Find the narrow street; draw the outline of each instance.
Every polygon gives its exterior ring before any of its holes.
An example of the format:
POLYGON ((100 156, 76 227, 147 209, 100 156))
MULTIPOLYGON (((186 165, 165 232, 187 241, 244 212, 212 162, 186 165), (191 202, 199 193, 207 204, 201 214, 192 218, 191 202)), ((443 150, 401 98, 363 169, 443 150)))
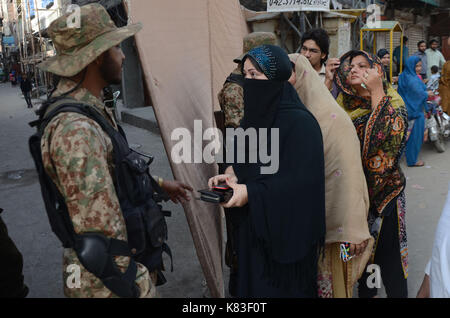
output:
MULTIPOLYGON (((40 193, 40 189, 32 160, 28 150, 28 138, 35 131, 27 124, 36 118, 34 110, 28 109, 19 88, 7 84, 0 84, 0 144, 1 150, 0 173, 0 207, 4 209, 2 217, 7 225, 11 236, 24 256, 24 270, 25 280, 30 289, 29 297, 63 297, 62 286, 62 248, 50 228, 40 193)), ((406 192, 407 196, 407 228, 409 251, 409 297, 415 297, 423 278, 423 271, 431 254, 435 229, 444 205, 450 179, 450 141, 446 141, 447 151, 439 155, 430 144, 424 144, 421 157, 425 162, 425 168, 407 168, 403 158, 402 165, 408 180, 406 192)), ((174 255, 174 273, 167 272, 168 284, 158 289, 162 297, 202 297, 204 292, 203 277, 183 210, 179 207, 169 203, 168 207, 174 214, 168 219, 169 233, 169 243, 174 255)), ((168 161, 160 136, 128 125, 124 125, 130 143, 142 145, 138 150, 155 155, 152 172, 165 178, 172 178, 168 161)), ((170 268, 170 261, 166 258, 166 265, 170 268)))

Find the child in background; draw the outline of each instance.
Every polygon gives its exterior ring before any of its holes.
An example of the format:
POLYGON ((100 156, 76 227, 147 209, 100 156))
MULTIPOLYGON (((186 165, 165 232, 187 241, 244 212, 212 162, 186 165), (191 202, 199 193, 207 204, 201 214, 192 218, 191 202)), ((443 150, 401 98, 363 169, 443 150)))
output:
POLYGON ((438 67, 435 65, 431 67, 431 72, 432 74, 427 84, 427 90, 435 91, 437 90, 439 86, 439 82, 440 76, 438 67))

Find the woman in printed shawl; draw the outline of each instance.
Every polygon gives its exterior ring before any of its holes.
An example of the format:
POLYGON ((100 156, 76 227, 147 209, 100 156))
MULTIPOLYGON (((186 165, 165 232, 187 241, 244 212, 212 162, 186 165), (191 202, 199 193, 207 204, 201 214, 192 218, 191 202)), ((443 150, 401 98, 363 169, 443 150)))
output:
POLYGON ((290 80, 302 101, 318 122, 321 128, 323 139, 325 159, 326 221, 327 230, 324 257, 319 260, 318 278, 319 298, 352 298, 354 285, 361 276, 371 255, 374 241, 369 232, 367 221, 369 206, 369 199, 365 175, 361 164, 360 143, 354 126, 347 114, 336 102, 306 58, 299 54, 289 54, 290 58, 294 65, 294 76, 290 80), (342 261, 340 255, 340 243, 351 243, 350 251, 353 258, 347 262, 342 261))
POLYGON ((235 193, 224 208, 245 207, 237 211, 239 220, 233 237, 237 247, 237 265, 236 297, 300 297, 313 298, 317 297, 317 275, 318 257, 325 240, 325 205, 324 160, 322 137, 320 128, 316 120, 299 99, 298 95, 288 80, 292 73, 292 67, 288 55, 279 47, 271 45, 263 45, 250 51, 243 59, 243 73, 246 79, 244 86, 244 117, 240 124, 242 128, 257 135, 258 143, 242 149, 238 146, 234 155, 239 156, 243 153, 248 161, 251 150, 256 148, 270 150, 272 157, 279 156, 278 170, 270 173, 260 169, 268 165, 259 157, 256 162, 234 163, 226 169, 225 174, 209 179, 209 186, 226 181, 235 193), (265 139, 262 131, 267 128, 270 134, 265 139))
POLYGON ((398 92, 404 101, 406 105, 408 113, 409 127, 410 134, 406 146, 406 160, 409 167, 417 166, 419 167, 424 166, 424 162, 422 160, 418 161, 418 157, 424 140, 425 124, 424 110, 426 106, 426 102, 428 97, 428 93, 425 85, 416 74, 416 67, 421 67, 421 59, 417 56, 412 56, 407 59, 404 70, 399 78, 398 92))
MULTIPOLYGON (((382 66, 378 57, 363 51, 351 51, 341 56, 341 64, 335 75, 334 81, 340 92, 337 98, 337 103, 347 112, 354 124, 361 143, 361 157, 369 192, 370 206, 368 219, 369 229, 376 242, 370 262, 380 266, 382 279, 388 296, 398 298, 407 297, 407 247, 405 225, 405 177, 399 165, 399 160, 405 146, 407 126, 407 115, 406 108, 402 99, 386 81, 382 66)), ((360 297, 375 297, 378 289, 367 286, 367 279, 370 275, 365 272, 359 282, 358 288, 360 297)))

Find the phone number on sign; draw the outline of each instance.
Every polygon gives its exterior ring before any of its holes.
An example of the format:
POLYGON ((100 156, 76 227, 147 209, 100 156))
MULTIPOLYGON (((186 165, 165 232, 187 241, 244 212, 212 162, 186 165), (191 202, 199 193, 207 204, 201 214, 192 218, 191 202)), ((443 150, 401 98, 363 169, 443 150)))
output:
POLYGON ((325 6, 328 4, 328 0, 269 0, 268 3, 269 6, 289 6, 296 5, 315 6, 325 6))

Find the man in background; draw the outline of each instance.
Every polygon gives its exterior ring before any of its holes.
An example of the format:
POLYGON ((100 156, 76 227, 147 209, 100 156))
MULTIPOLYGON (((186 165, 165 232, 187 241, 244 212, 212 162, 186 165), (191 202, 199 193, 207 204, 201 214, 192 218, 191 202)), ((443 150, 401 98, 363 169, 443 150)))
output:
POLYGON ((27 75, 28 74, 24 74, 21 81, 20 82, 20 87, 23 94, 28 107, 28 108, 32 108, 33 106, 31 100, 32 84, 27 75))
POLYGON ((427 67, 426 71, 427 73, 427 77, 431 77, 431 66, 436 65, 439 69, 440 70, 446 61, 444 57, 440 51, 438 49, 439 45, 437 40, 433 39, 429 42, 429 48, 425 51, 427 56, 427 67))
MULTIPOLYGON (((408 40, 408 39, 405 35, 403 38, 403 46, 402 65, 403 69, 404 69, 406 62, 409 56, 409 51, 407 46, 408 40)), ((398 46, 394 49, 393 56, 397 66, 397 71, 399 75, 400 73, 400 60, 401 62, 400 56, 401 52, 401 48, 402 47, 398 46)))
POLYGON ((422 69, 420 75, 421 75, 423 80, 426 80, 427 78, 427 71, 428 67, 427 65, 427 61, 426 48, 427 50, 426 42, 422 40, 420 41, 419 41, 417 45, 418 47, 418 51, 412 55, 418 56, 421 59, 422 63, 422 69))
POLYGON ((307 58, 322 80, 329 90, 331 90, 333 85, 333 79, 335 70, 339 67, 341 61, 337 58, 332 58, 328 59, 330 42, 329 37, 326 31, 322 29, 313 29, 304 33, 301 42, 301 49, 300 53, 307 58))

